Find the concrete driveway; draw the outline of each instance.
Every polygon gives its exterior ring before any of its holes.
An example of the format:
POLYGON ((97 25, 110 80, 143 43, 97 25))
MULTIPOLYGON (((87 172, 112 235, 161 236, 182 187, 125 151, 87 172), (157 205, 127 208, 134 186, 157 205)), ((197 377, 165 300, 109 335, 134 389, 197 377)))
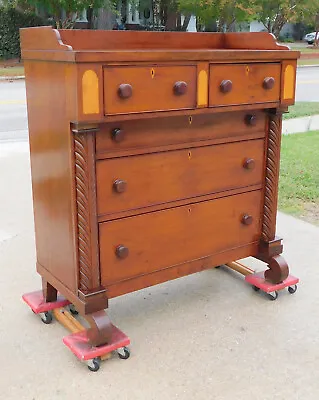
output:
POLYGON ((61 341, 66 332, 57 322, 45 326, 21 300, 22 293, 38 289, 41 282, 35 271, 35 255, 28 147, 27 143, 0 143, 1 228, 0 241, 1 270, 0 287, 0 352, 1 363, 0 386, 0 398, 8 400, 94 399, 121 400, 131 399, 136 400, 171 399, 257 400, 294 399, 319 400, 319 228, 285 215, 279 214, 278 234, 285 237, 285 256, 290 265, 292 273, 300 277, 302 281, 296 294, 281 293, 277 301, 271 302, 246 285, 242 277, 227 269, 210 270, 115 299, 111 301, 110 314, 114 322, 131 337, 131 358, 125 361, 115 357, 103 363, 99 372, 93 374, 71 354, 61 341))

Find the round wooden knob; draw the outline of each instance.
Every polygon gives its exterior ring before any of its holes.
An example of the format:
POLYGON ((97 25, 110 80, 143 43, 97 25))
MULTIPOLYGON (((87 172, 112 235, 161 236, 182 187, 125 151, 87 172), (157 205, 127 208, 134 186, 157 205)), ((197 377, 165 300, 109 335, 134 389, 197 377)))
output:
POLYGON ((253 221, 253 217, 251 215, 245 214, 244 214, 241 220, 242 224, 247 225, 251 225, 253 221))
POLYGON ((120 142, 124 139, 125 135, 125 134, 124 130, 117 128, 113 130, 111 134, 112 138, 112 140, 116 142, 120 142))
POLYGON ((127 187, 127 182, 123 180, 119 179, 118 179, 113 183, 113 187, 116 192, 121 193, 125 192, 127 187))
POLYGON ((186 82, 182 81, 179 81, 175 83, 174 87, 174 91, 175 95, 183 95, 187 92, 187 88, 188 86, 186 82))
POLYGON ((231 80, 223 80, 220 85, 220 91, 223 93, 229 93, 232 89, 232 87, 233 85, 231 80))
POLYGON ((251 170, 255 168, 255 160, 251 158, 247 158, 247 160, 246 158, 243 164, 243 167, 246 169, 251 170))
POLYGON ((269 90, 273 88, 275 84, 275 79, 272 77, 266 77, 263 82, 263 85, 264 89, 269 90))
POLYGON ((118 245, 116 248, 115 253, 118 258, 123 259, 127 258, 129 254, 129 249, 123 245, 118 245))
POLYGON ((120 98, 125 99, 129 98, 131 97, 133 93, 133 89, 131 85, 129 84, 121 84, 118 89, 118 94, 120 98))
POLYGON ((250 126, 255 126, 257 122, 257 118, 256 115, 252 114, 249 114, 245 116, 245 123, 250 126))

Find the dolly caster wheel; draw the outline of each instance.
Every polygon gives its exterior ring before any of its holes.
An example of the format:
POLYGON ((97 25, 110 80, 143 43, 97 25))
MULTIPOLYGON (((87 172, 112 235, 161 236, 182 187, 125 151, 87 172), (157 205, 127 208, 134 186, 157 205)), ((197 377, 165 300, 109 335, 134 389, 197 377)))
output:
POLYGON ((290 294, 294 294, 297 290, 297 285, 293 285, 295 286, 290 286, 289 285, 288 290, 290 294))
POLYGON ((261 289, 256 286, 252 286, 252 288, 255 292, 259 292, 260 290, 261 289))
POLYGON ((275 292, 269 293, 267 293, 268 298, 272 301, 275 301, 278 297, 278 293, 276 290, 275 292))
POLYGON ((52 322, 53 318, 51 313, 47 311, 48 312, 40 313, 42 322, 45 324, 50 324, 52 322))
POLYGON ((117 349, 117 352, 120 359, 128 359, 130 356, 130 351, 127 347, 124 347, 117 349))
POLYGON ((73 304, 72 303, 69 307, 69 309, 72 315, 78 315, 79 314, 77 310, 75 308, 73 304))
POLYGON ((100 368, 101 359, 98 357, 96 357, 92 359, 87 361, 87 365, 89 370, 93 372, 97 372, 100 368))

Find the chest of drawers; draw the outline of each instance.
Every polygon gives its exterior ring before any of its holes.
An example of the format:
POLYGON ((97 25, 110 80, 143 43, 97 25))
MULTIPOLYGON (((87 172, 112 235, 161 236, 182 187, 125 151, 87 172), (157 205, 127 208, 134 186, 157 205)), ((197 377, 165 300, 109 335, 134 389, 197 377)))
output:
POLYGON ((71 301, 90 324, 92 344, 98 345, 109 341, 111 325, 105 311, 111 298, 248 256, 259 258, 269 265, 265 276, 274 283, 282 281, 288 274, 288 267, 282 256, 282 241, 275 236, 282 113, 294 102, 297 53, 277 44, 267 33, 215 34, 85 31, 58 31, 48 27, 21 29, 22 54, 25 62, 37 255, 37 270, 43 279, 43 291, 47 301, 55 301, 58 290, 71 301))

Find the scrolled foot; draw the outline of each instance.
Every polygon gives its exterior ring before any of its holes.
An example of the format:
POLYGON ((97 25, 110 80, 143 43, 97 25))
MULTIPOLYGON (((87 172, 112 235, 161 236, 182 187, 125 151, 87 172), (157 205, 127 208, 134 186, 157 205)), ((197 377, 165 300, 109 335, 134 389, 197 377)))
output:
POLYGON ((264 272, 265 279, 274 284, 276 284, 280 283, 286 279, 288 277, 289 273, 289 269, 288 265, 283 257, 279 255, 278 255, 271 257, 268 263, 268 265, 269 269, 264 272))
POLYGON ((97 346, 104 345, 110 342, 112 337, 112 325, 111 321, 104 310, 102 310, 85 316, 86 320, 91 325, 87 332, 90 343, 93 346, 97 346))

